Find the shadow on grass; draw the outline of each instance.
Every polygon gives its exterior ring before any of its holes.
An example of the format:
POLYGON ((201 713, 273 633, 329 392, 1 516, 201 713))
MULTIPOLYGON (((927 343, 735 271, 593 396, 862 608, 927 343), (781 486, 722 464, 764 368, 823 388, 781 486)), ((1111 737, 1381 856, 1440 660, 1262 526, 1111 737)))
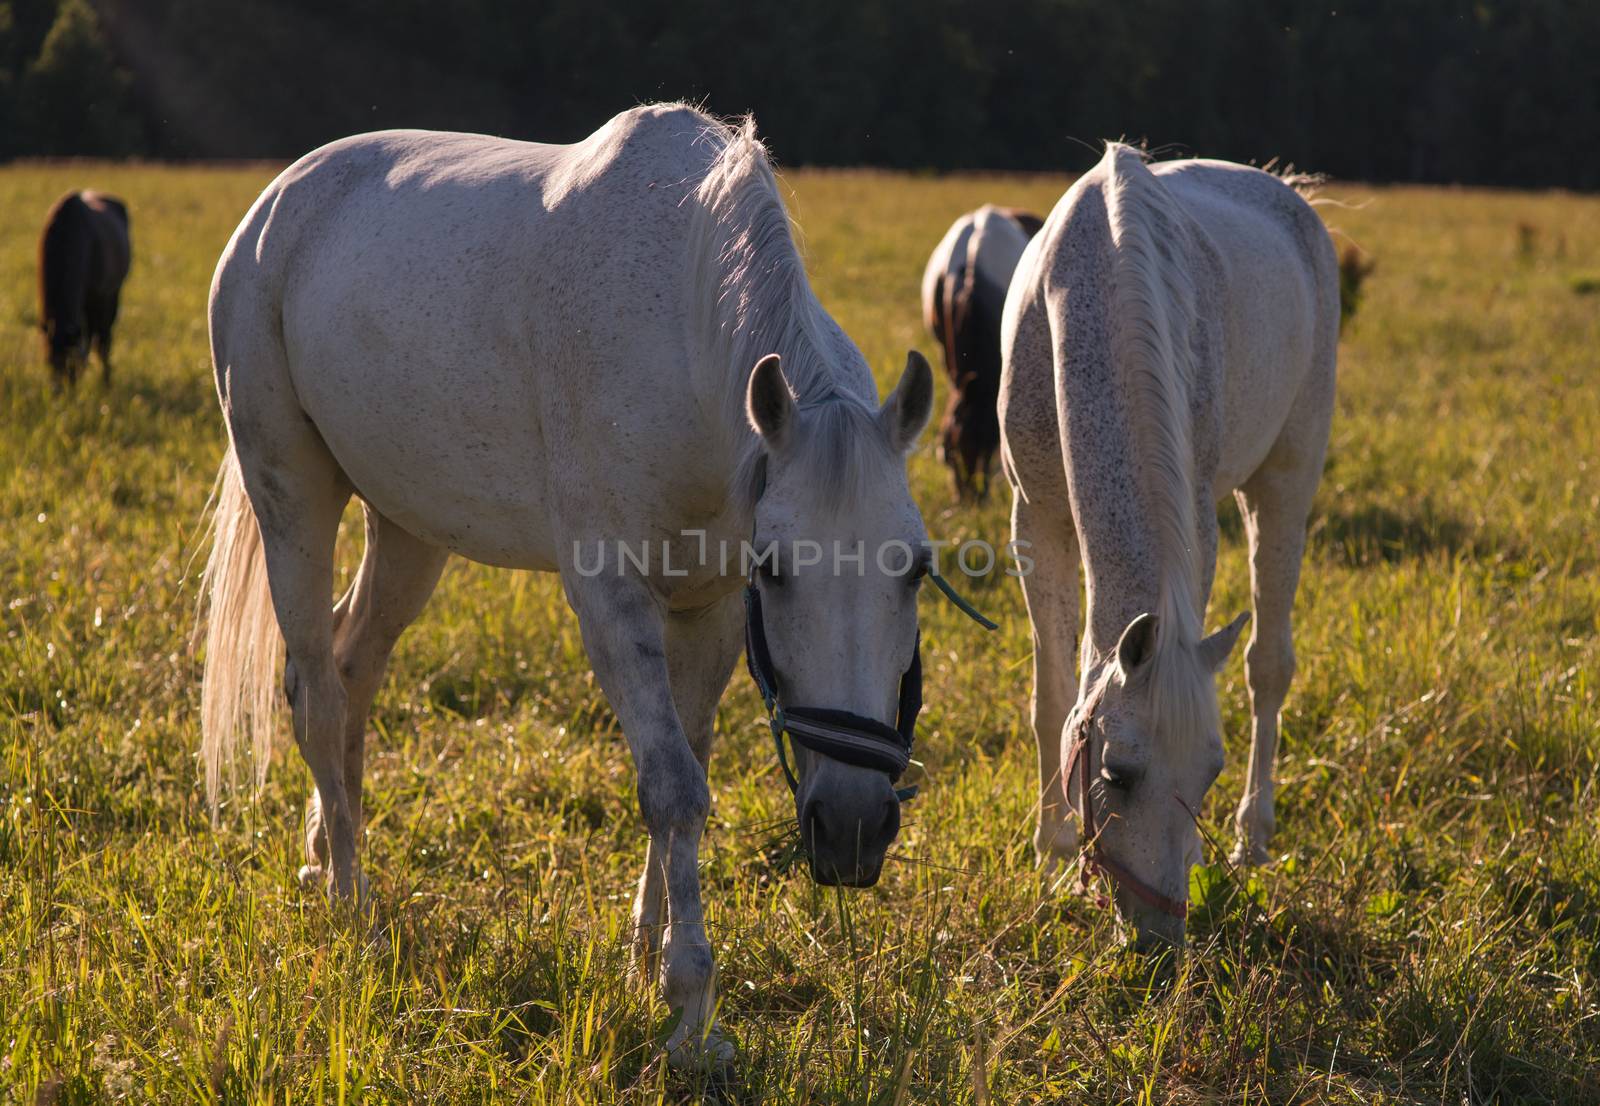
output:
POLYGON ((1382 562, 1397 563, 1442 552, 1452 555, 1464 552, 1475 555, 1487 552, 1489 543, 1482 532, 1454 518, 1438 514, 1424 503, 1413 513, 1402 513, 1385 506, 1368 504, 1349 511, 1333 510, 1314 518, 1308 534, 1308 547, 1315 553, 1354 567, 1382 562))
MULTIPOLYGON (((1356 568, 1377 563, 1398 563, 1442 552, 1452 555, 1465 552, 1474 556, 1510 552, 1481 529, 1450 516, 1440 514, 1427 503, 1407 504, 1405 511, 1371 503, 1347 510, 1336 509, 1314 515, 1308 526, 1307 551, 1356 568)), ((1219 548, 1242 547, 1247 543, 1242 519, 1236 510, 1225 506, 1218 511, 1219 548)))

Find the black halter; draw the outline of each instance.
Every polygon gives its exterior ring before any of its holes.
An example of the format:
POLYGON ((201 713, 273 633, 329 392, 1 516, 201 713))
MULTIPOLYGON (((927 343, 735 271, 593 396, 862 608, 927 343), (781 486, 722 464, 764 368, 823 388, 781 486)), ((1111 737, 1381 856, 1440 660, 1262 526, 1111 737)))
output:
MULTIPOLYGON (((798 781, 790 764, 784 734, 798 745, 848 764, 884 771, 896 783, 909 765, 914 746, 916 720, 922 706, 922 670, 919 629, 911 663, 900 680, 896 724, 892 727, 871 718, 831 708, 784 706, 780 698, 779 683, 766 638, 755 568, 752 564, 745 586, 747 667, 763 699, 781 767, 792 792, 798 792, 798 781)), ((969 604, 935 571, 930 575, 938 587, 962 611, 990 631, 998 627, 969 604)), ((757 474, 757 502, 766 489, 766 469, 763 457, 757 474)), ((896 797, 904 803, 917 795, 917 786, 896 789, 896 797)))
MULTIPOLYGON (((765 634, 760 595, 753 572, 744 589, 746 612, 746 656, 748 669, 763 698, 780 762, 792 792, 798 789, 798 781, 790 765, 784 740, 785 733, 798 745, 848 764, 885 771, 893 782, 898 780, 909 764, 914 744, 915 724, 922 705, 922 671, 919 633, 912 661, 900 681, 896 726, 850 712, 827 708, 783 705, 779 692, 779 684, 765 634)), ((897 793, 903 802, 915 794, 915 787, 897 793)))

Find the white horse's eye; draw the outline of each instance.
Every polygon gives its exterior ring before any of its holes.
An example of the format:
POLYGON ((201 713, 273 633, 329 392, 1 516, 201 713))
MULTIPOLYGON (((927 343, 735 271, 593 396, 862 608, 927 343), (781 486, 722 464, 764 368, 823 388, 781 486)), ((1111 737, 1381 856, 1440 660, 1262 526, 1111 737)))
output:
POLYGON ((1132 789, 1137 782, 1137 775, 1134 773, 1103 768, 1101 772, 1101 778, 1108 787, 1121 792, 1126 792, 1132 789))

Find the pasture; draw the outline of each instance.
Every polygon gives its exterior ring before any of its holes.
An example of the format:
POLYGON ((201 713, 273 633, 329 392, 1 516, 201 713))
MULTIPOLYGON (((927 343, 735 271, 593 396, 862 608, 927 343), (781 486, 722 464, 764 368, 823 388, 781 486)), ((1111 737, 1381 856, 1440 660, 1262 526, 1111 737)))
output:
MULTIPOLYGON (((632 766, 554 579, 452 563, 429 609, 396 650, 369 747, 367 865, 387 941, 375 946, 295 883, 307 773, 286 739, 261 796, 238 795, 212 829, 197 766, 200 659, 191 651, 200 517, 224 443, 206 349, 205 296, 218 252, 273 168, 67 164, 0 169, 0 1103, 654 1102, 718 1097, 758 1103, 1600 1102, 1600 368, 1600 198, 1331 184, 1323 216, 1378 261, 1341 348, 1339 401, 1295 616, 1300 671, 1285 712, 1274 867, 1238 873, 1225 864, 1245 761, 1248 702, 1237 652, 1219 683, 1229 762, 1201 817, 1214 843, 1192 879, 1191 953, 1173 973, 1153 973, 1120 948, 1109 911, 1033 870, 1033 748, 1027 717, 1029 630, 1019 588, 1004 576, 963 586, 1002 629, 987 636, 928 588, 922 606, 926 688, 916 800, 878 888, 840 894, 788 869, 791 806, 750 681, 739 671, 720 711, 703 879, 726 1027, 742 1048, 734 1085, 704 1088, 658 1061, 666 1007, 627 970, 629 908, 644 849, 632 766), (40 218, 60 191, 87 185, 128 200, 135 257, 117 333, 117 380, 52 397, 37 333, 34 252, 40 218)), ((917 311, 921 265, 954 215, 989 200, 1048 212, 1065 179, 799 171, 786 177, 817 293, 889 385, 911 345, 935 355, 917 311)), ((959 509, 928 446, 912 460, 913 488, 934 537, 1008 539, 1008 493, 959 509)), ((1248 580, 1236 512, 1228 503, 1209 627, 1248 607, 1248 580)), ((359 555, 359 527, 347 527, 346 580, 359 555)))

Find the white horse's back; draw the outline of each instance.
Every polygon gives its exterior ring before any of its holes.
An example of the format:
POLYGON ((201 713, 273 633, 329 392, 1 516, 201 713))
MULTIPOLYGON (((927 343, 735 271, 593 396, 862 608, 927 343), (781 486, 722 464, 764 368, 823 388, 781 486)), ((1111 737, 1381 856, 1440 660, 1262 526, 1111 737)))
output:
MULTIPOLYGON (((1198 248, 1188 254, 1193 264, 1193 310, 1201 327, 1212 332, 1198 337, 1199 385, 1220 390, 1215 410, 1222 421, 1199 450, 1216 458, 1213 498, 1222 497, 1253 471, 1275 440, 1303 387, 1323 388, 1331 395, 1338 312, 1337 259, 1323 224, 1303 196, 1277 176, 1252 167, 1204 159, 1135 165, 1137 154, 1123 152, 1125 171, 1148 174, 1182 217, 1198 248)), ((1078 283, 1113 250, 1105 223, 1106 161, 1069 189, 1017 268, 1008 304, 1007 341, 1015 341, 1021 315, 1030 314, 1035 334, 1044 326, 1044 288, 1078 283)), ((1049 379, 1022 379, 1005 389, 1009 398, 1028 397, 1013 418, 1028 441, 1007 441, 1027 451, 1033 441, 1053 454, 1059 447, 1059 431, 1045 396, 1056 388, 1049 379)), ((1109 277, 1098 291, 1109 291, 1109 277)))
POLYGON ((1030 239, 1029 235, 1013 216, 993 205, 986 204, 974 213, 975 217, 973 260, 981 276, 1003 288, 1008 284, 1020 258, 1030 239))
POLYGON ((1223 496, 1257 468, 1275 436, 1266 431, 1281 427, 1303 389, 1321 384, 1331 391, 1334 348, 1337 341, 1338 289, 1337 259, 1325 227, 1303 196, 1278 176, 1250 167, 1208 159, 1153 164, 1149 169, 1211 242, 1217 263, 1214 282, 1204 282, 1198 290, 1204 309, 1222 320, 1225 419, 1214 495, 1223 496))
MULTIPOLYGON (((598 460, 583 413, 618 405, 627 413, 604 461, 614 480, 622 472, 678 513, 731 465, 726 437, 702 426, 708 446, 688 462, 671 448, 698 412, 687 299, 693 189, 726 144, 699 113, 679 108, 643 108, 624 114, 580 143, 564 146, 517 142, 477 135, 398 131, 359 136, 316 150, 286 170, 261 198, 219 264, 212 314, 218 321, 243 310, 279 317, 288 381, 262 380, 264 387, 288 386, 355 487, 385 515, 420 537, 480 561, 523 567, 556 567, 554 515, 565 507, 563 479, 584 480, 598 460)), ((238 364, 240 373, 272 374, 277 358, 221 351, 218 366, 238 364)), ((238 331, 213 324, 219 337, 238 331)))

